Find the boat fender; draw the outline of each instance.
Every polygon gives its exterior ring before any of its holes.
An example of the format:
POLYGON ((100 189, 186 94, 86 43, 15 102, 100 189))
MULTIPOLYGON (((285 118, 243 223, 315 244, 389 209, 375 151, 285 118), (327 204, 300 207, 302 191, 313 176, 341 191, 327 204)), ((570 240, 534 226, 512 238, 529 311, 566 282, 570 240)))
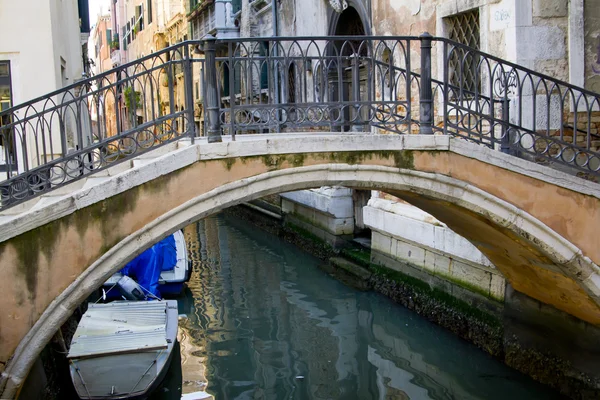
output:
POLYGON ((146 300, 146 297, 142 288, 136 281, 131 278, 127 276, 123 276, 117 283, 117 285, 122 295, 128 300, 146 300))

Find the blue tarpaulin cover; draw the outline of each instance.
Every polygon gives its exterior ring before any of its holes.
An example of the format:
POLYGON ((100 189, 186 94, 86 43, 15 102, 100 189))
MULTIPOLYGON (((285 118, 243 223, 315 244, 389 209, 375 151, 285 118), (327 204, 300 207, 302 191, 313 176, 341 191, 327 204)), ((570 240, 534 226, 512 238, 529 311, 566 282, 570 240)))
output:
POLYGON ((125 266, 121 271, 122 274, 129 276, 137 281, 142 287, 150 292, 157 297, 161 296, 158 288, 158 284, 161 272, 171 270, 175 267, 177 260, 175 241, 174 236, 170 235, 150 248, 145 251, 125 266))

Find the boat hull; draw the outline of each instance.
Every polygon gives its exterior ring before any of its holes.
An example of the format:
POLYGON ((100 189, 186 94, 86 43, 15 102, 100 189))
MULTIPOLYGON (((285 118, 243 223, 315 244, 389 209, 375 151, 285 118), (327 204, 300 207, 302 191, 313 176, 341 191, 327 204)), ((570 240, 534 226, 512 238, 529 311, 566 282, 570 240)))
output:
MULTIPOLYGON (((103 354, 84 357, 70 357, 70 372, 73 384, 79 398, 92 400, 109 399, 138 399, 145 398, 161 384, 165 377, 172 359, 176 341, 178 317, 176 300, 166 300, 166 324, 165 328, 166 348, 130 350, 113 354, 103 354)), ((122 302, 126 303, 147 303, 145 302, 122 302)))

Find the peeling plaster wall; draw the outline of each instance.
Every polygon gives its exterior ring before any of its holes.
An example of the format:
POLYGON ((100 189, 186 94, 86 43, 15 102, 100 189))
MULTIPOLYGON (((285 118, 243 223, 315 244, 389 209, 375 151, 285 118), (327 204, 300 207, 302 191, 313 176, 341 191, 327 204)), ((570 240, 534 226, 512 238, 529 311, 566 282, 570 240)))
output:
MULTIPOLYGON (((480 17, 480 50, 497 56, 559 79, 568 81, 569 77, 568 41, 569 33, 569 0, 382 0, 373 2, 373 29, 375 35, 388 35, 417 36, 427 31, 433 35, 447 37, 445 18, 478 8, 480 17)), ((587 9, 598 7, 592 4, 595 0, 587 0, 586 5, 587 14, 594 14, 587 9)), ((411 51, 416 57, 421 52, 417 45, 412 47, 411 51)), ((434 77, 436 73, 436 63, 434 63, 434 77)), ((437 55, 441 58, 440 48, 437 55)), ((586 16, 586 20, 595 18, 586 16)), ((591 47, 586 40, 586 47, 591 47)), ((600 11, 594 11, 597 15, 600 11)))
POLYGON ((585 67, 585 88, 600 93, 600 3, 596 0, 586 0, 584 4, 584 37, 585 67))

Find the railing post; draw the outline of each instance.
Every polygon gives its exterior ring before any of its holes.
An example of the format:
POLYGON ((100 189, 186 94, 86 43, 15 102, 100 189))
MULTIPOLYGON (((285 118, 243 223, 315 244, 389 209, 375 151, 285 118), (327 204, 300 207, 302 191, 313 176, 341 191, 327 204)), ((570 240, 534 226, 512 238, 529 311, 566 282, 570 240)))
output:
POLYGON ((431 48, 432 36, 426 32, 420 36, 421 44, 421 70, 420 93, 420 134, 433 134, 433 96, 431 76, 431 48))
POLYGON ((206 67, 205 71, 206 75, 205 81, 207 85, 205 104, 206 104, 206 116, 208 119, 208 143, 222 142, 221 131, 221 125, 219 116, 220 104, 217 81, 216 54, 216 38, 211 35, 208 35, 203 38, 204 42, 205 57, 206 67))
POLYGON ((510 129, 509 131, 510 115, 509 109, 510 103, 510 99, 505 97, 501 100, 502 122, 502 138, 500 146, 501 148, 501 152, 507 154, 514 154, 511 150, 510 143, 510 129))
POLYGON ((187 132, 190 136, 193 143, 197 133, 195 129, 194 114, 193 85, 192 65, 190 57, 191 53, 188 45, 186 44, 184 47, 184 61, 183 68, 184 76, 185 98, 185 104, 187 117, 188 121, 187 126, 187 132))
MULTIPOLYGON (((355 109, 351 116, 354 122, 362 123, 361 118, 360 112, 361 108, 360 103, 360 76, 359 53, 352 54, 352 95, 355 109)), ((359 131, 361 127, 360 125, 353 125, 351 130, 359 131)))

